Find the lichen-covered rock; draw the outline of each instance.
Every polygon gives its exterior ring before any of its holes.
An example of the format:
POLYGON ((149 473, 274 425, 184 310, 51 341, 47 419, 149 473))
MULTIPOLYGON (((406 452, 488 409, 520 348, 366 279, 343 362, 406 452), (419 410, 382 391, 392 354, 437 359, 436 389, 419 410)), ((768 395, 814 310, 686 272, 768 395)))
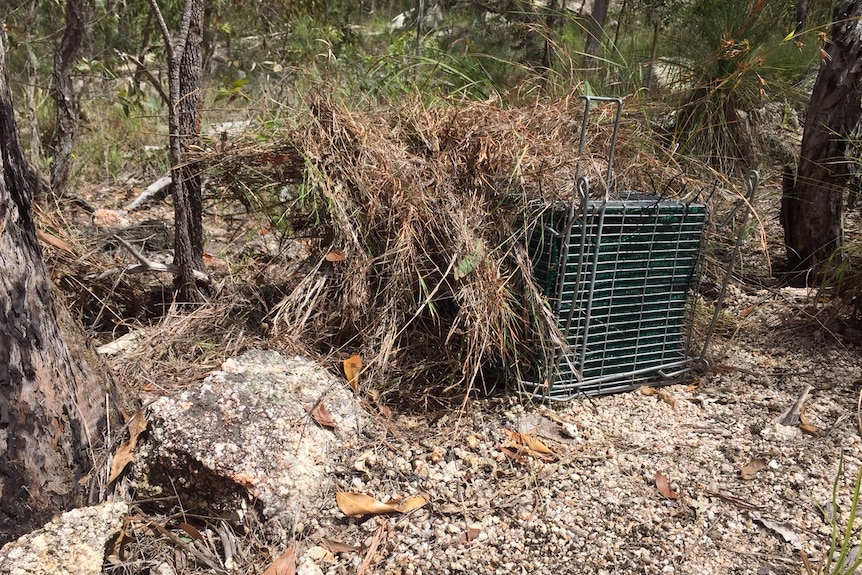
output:
POLYGON ((119 502, 109 502, 98 506, 75 509, 59 516, 41 528, 5 545, 0 552, 0 573, 14 575, 77 575, 98 574, 102 572, 106 544, 120 529, 123 518, 128 512, 127 504, 119 502))
POLYGON ((317 363, 301 357, 288 357, 273 351, 253 350, 224 363, 221 371, 214 372, 199 387, 157 400, 150 408, 150 440, 138 454, 137 486, 139 494, 179 496, 185 508, 207 509, 224 513, 236 510, 248 495, 259 503, 266 517, 282 516, 301 517, 308 503, 329 485, 326 465, 333 450, 338 450, 341 442, 356 435, 364 418, 361 408, 345 385, 317 363), (331 428, 322 426, 309 414, 316 405, 322 405, 331 416, 331 428))

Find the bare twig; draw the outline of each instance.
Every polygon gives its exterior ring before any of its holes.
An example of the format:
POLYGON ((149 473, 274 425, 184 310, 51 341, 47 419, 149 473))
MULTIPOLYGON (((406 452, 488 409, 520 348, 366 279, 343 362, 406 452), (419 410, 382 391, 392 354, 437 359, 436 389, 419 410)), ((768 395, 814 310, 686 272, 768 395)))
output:
POLYGON ((370 566, 376 555, 384 533, 388 527, 388 522, 384 518, 381 522, 374 536, 358 571, 358 575, 364 575, 370 566))
MULTIPOLYGON (((140 273, 148 271, 163 272, 171 273, 177 276, 180 272, 179 267, 173 264, 164 264, 151 261, 128 242, 115 234, 111 236, 130 253, 140 264, 127 267, 123 270, 130 273, 140 273)), ((196 280, 207 282, 211 281, 208 275, 195 269, 193 273, 196 280)), ((100 279, 108 275, 112 275, 113 272, 122 268, 116 268, 102 273, 96 277, 100 279)))
POLYGON ((166 92, 165 92, 162 84, 149 69, 146 65, 133 55, 122 52, 117 52, 121 57, 129 60, 136 65, 136 73, 141 73, 145 75, 148 81, 154 89, 156 89, 165 104, 170 106, 170 101, 166 92))

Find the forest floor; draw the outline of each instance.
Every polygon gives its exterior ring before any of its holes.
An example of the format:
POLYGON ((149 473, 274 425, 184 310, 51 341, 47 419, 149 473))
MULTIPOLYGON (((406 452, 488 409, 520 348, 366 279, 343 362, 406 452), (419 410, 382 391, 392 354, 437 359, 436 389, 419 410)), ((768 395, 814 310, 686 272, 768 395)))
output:
MULTIPOLYGON (((862 329, 852 312, 814 290, 776 286, 766 254, 782 251, 777 219, 778 174, 767 175, 757 208, 762 236, 751 233, 743 248, 743 273, 732 279, 708 354, 710 368, 674 385, 545 405, 505 392, 465 401, 380 405, 363 433, 329 456, 325 465, 335 491, 367 493, 381 500, 421 495, 428 504, 405 514, 351 520, 337 509, 334 492, 311 504, 302 523, 276 529, 251 517, 230 528, 207 521, 170 537, 158 530, 127 544, 128 561, 106 561, 106 573, 192 574, 215 570, 187 548, 205 540, 218 572, 259 572, 290 548, 301 574, 561 573, 726 574, 806 573, 806 561, 814 572, 839 572, 830 566, 833 523, 842 531, 851 513, 854 478, 862 466, 860 398, 862 391, 862 329), (794 403, 800 408, 801 421, 775 423, 794 403), (228 566, 223 550, 229 539, 236 559, 228 566)), ((43 210, 54 227, 77 239, 71 247, 52 235, 45 250, 55 278, 82 322, 105 343, 147 324, 163 326, 134 352, 115 350, 108 356, 134 404, 141 396, 166 395, 195 386, 226 359, 253 346, 283 350, 286 337, 273 338, 266 307, 272 306, 267 277, 275 269, 290 287, 291 260, 308 256, 303 241, 280 243, 265 223, 241 211, 226 217, 222 205, 207 206, 207 269, 215 276, 213 304, 184 315, 170 306, 170 277, 117 273, 134 260, 116 240, 115 233, 156 260, 170 263, 172 210, 166 199, 129 213, 117 212, 150 182, 129 180, 124 189, 106 186, 79 191, 91 206, 110 209, 89 215, 68 203, 43 210)), ((291 573, 282 564, 265 575, 291 573)), ((858 229, 851 212, 846 229, 858 229)), ((381 159, 393 148, 381 147, 381 159)))
MULTIPOLYGON (((293 541, 299 574, 383 573, 392 574, 467 573, 596 574, 629 573, 659 574, 804 573, 805 560, 816 568, 830 557, 833 518, 842 532, 851 511, 854 477, 862 465, 859 400, 862 389, 862 330, 854 321, 829 313, 835 308, 808 289, 747 285, 737 278, 731 284, 710 349, 710 370, 655 393, 630 392, 547 405, 534 404, 507 393, 467 402, 460 408, 419 411, 396 408, 374 416, 377 420, 326 463, 338 490, 373 494, 379 499, 421 495, 429 504, 404 515, 349 520, 336 508, 334 493, 307 509, 308 519, 284 540, 267 543, 274 559, 293 541), (774 421, 810 388, 798 422, 785 426, 774 421)), ((157 572, 161 574, 210 572, 176 550, 171 540, 141 546, 137 563, 106 566, 109 573, 157 572)), ((755 237, 747 245, 747 255, 757 269, 759 243, 755 237)), ((146 217, 168 217, 165 206, 152 208, 146 217)), ((774 209, 774 199, 766 199, 761 209, 765 215, 774 209)), ((246 528, 245 538, 267 538, 246 528)))

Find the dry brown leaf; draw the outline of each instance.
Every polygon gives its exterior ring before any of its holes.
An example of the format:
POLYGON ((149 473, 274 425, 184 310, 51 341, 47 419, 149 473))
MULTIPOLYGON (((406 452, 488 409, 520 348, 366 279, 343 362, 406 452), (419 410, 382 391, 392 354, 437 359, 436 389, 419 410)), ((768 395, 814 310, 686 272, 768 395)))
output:
POLYGON ((481 530, 477 528, 468 528, 465 532, 461 533, 458 540, 462 543, 467 543, 472 541, 476 539, 481 530))
POLYGON ((398 512, 397 506, 377 500, 372 497, 363 494, 348 492, 337 492, 336 497, 337 503, 340 510, 349 517, 360 517, 368 515, 378 515, 398 512))
POLYGON ((344 251, 339 249, 333 249, 325 256, 325 260, 329 262, 340 262, 346 260, 346 255, 344 251))
POLYGON ((112 459, 109 479, 109 483, 114 481, 123 471, 127 465, 133 462, 134 458, 133 454, 134 446, 131 442, 126 442, 119 446, 112 459))
POLYGON ((128 427, 130 439, 130 443, 135 446, 140 435, 147 428, 147 422, 143 412, 139 409, 128 423, 128 427))
POLYGON ((56 248, 70 253, 74 253, 74 251, 68 243, 61 239, 47 232, 37 229, 36 232, 37 238, 44 243, 56 248))
POLYGON ((203 541, 204 539, 203 535, 193 526, 185 522, 181 522, 178 527, 188 534, 191 538, 196 540, 203 541))
POLYGON ((754 458, 741 469, 741 478, 744 480, 750 480, 755 478, 756 474, 767 466, 766 460, 759 458, 754 458))
POLYGON ((397 504, 396 508, 398 512, 403 513, 407 513, 414 510, 418 509, 424 506, 428 502, 425 498, 421 496, 414 496, 406 499, 397 504))
POLYGON ((664 474, 659 471, 657 471, 655 475, 655 479, 656 485, 661 495, 669 499, 673 499, 674 500, 679 498, 679 494, 677 493, 671 488, 667 478, 664 474))
POLYGON ((672 407, 676 407, 676 401, 674 397, 668 392, 664 390, 648 386, 643 386, 639 388, 640 392, 644 395, 651 396, 656 395, 672 407))
POLYGON ((280 556, 271 564, 267 567, 263 574, 264 575, 295 575, 296 571, 295 558, 295 543, 284 553, 280 556))
POLYGON ((140 435, 146 429, 147 423, 142 411, 138 411, 128 423, 129 440, 119 446, 112 459, 109 477, 109 483, 114 481, 123 471, 128 464, 134 462, 134 457, 133 453, 140 435))
POLYGON ((801 431, 805 434, 813 436, 819 436, 819 431, 808 419, 804 414, 804 410, 800 410, 799 416, 800 422, 799 426, 801 431))
POLYGON ((349 545, 339 541, 338 541, 325 538, 321 540, 321 546, 328 550, 329 552, 334 554, 341 553, 349 553, 361 551, 360 547, 349 545))
POLYGON ((359 374, 363 366, 361 358, 358 354, 354 354, 343 361, 343 367, 345 375, 348 381, 348 384, 355 394, 358 392, 359 378, 359 374))
POLYGON ((549 448, 535 436, 521 433, 520 436, 521 442, 530 450, 538 453, 550 455, 554 455, 554 452, 549 448))
POLYGON ((336 425, 331 413, 321 401, 311 410, 311 415, 316 422, 323 427, 335 429, 336 425))

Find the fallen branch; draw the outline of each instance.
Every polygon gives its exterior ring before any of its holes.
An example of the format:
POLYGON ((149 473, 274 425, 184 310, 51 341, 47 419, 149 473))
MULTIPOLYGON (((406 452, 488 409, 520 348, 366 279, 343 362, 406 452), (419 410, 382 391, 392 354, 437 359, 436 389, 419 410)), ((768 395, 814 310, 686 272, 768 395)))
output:
POLYGON ((151 184, 136 198, 131 202, 125 206, 124 210, 129 211, 133 211, 139 208, 145 203, 149 201, 155 197, 162 198, 167 196, 167 191, 172 182, 171 176, 164 176, 151 184))
MULTIPOLYGON (((95 276, 88 276, 88 278, 102 279, 119 273, 167 272, 177 276, 180 272, 179 267, 173 264, 164 264, 151 261, 128 242, 115 234, 111 237, 127 250, 140 263, 122 268, 113 268, 105 271, 95 276)), ((193 275, 196 280, 208 283, 211 281, 208 275, 201 271, 197 270, 193 270, 193 275)))

